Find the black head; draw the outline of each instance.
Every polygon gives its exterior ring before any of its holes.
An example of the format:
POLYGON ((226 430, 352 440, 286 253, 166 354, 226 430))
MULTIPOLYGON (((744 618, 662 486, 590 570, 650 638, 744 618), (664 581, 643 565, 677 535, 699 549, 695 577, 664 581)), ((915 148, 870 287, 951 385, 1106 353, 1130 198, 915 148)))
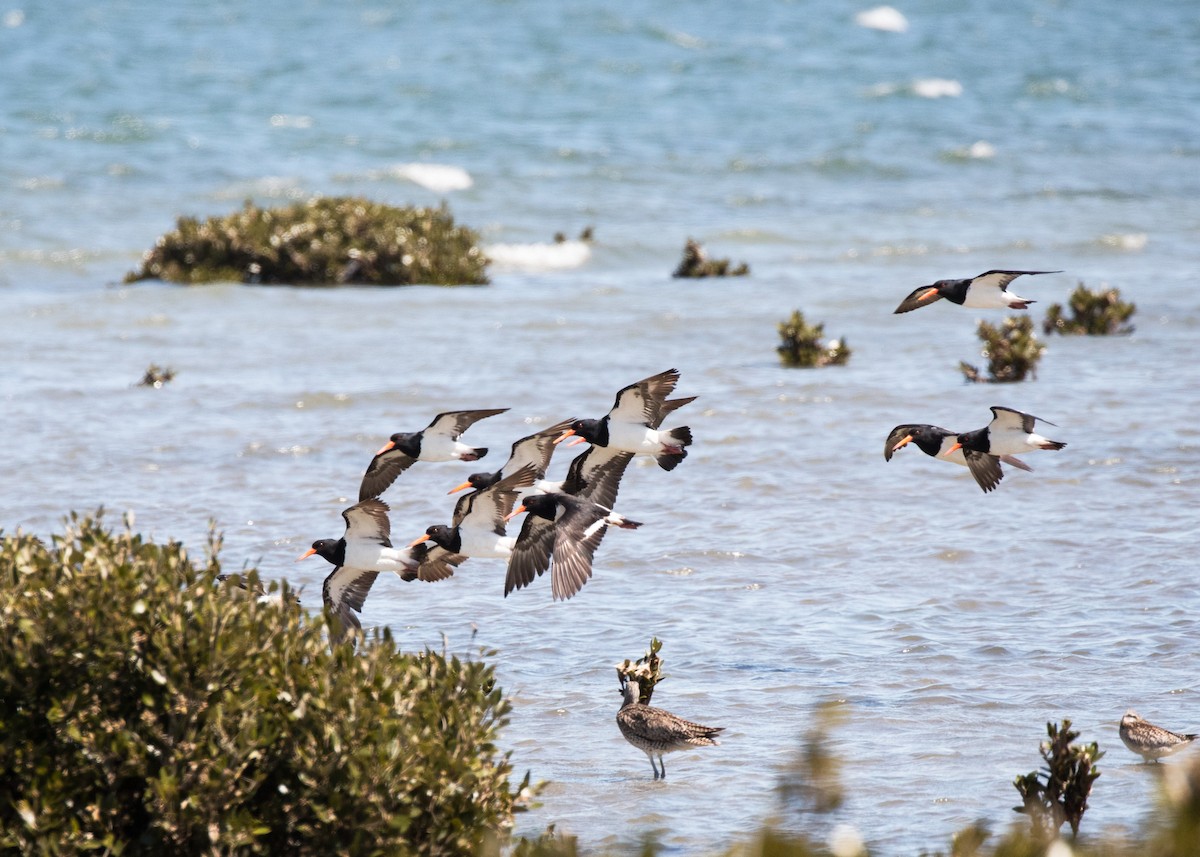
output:
POLYGON ((335 565, 340 565, 344 562, 345 554, 345 539, 321 539, 312 543, 312 552, 320 556, 335 565))
POLYGON ((467 480, 471 488, 477 491, 481 491, 490 487, 500 480, 501 476, 501 472, 497 471, 492 473, 485 472, 471 474, 467 480))
POLYGON ((557 504, 555 494, 532 494, 522 500, 521 504, 530 515, 535 515, 553 521, 556 514, 557 504))
POLYGON ((391 435, 390 440, 396 449, 409 456, 415 458, 419 456, 420 450, 420 433, 404 432, 391 435))
POLYGON ((577 435, 594 444, 600 436, 600 420, 592 419, 581 419, 574 421, 571 425, 571 430, 577 435))
POLYGON ((452 552, 457 552, 461 546, 461 539, 456 528, 444 525, 435 525, 427 528, 426 534, 432 542, 443 548, 452 552))
POLYGON ((990 440, 987 426, 979 429, 959 435, 957 441, 962 444, 963 450, 986 453, 990 452, 990 440))

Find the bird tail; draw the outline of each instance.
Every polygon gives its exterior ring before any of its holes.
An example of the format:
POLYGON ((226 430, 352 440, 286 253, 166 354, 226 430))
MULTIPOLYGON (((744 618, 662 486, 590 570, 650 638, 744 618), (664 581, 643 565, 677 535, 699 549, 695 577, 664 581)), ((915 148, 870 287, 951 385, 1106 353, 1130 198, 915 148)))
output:
POLYGON ((627 518, 617 513, 611 513, 604 519, 606 523, 620 528, 631 529, 636 529, 642 526, 642 522, 635 521, 627 518))
POLYGON ((1048 441, 1048 440, 1040 445, 1040 448, 1044 450, 1059 450, 1068 445, 1064 442, 1048 441))
POLYGON ((686 447, 692 443, 692 434, 689 426, 681 426, 662 433, 661 438, 663 442, 669 445, 669 451, 659 454, 655 459, 662 470, 671 471, 687 456, 686 447))
POLYGON ((1011 300, 1008 306, 1011 309, 1027 309, 1029 305, 1037 301, 1034 300, 1025 299, 1011 300))
POLYGON ((489 448, 481 447, 479 448, 472 448, 469 453, 465 453, 460 456, 460 460, 465 461, 475 461, 485 456, 489 448))

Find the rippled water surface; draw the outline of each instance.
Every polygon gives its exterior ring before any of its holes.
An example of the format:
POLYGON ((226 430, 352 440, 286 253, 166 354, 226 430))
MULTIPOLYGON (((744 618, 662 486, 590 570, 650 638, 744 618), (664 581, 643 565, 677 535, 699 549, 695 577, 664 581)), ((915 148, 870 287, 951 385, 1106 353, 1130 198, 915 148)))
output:
MULTIPOLYGON (((1188 4, 1038 3, 1017 10, 928 3, 907 9, 905 34, 856 27, 853 8, 836 3, 573 8, 530 2, 438 5, 228 4, 150 13, 115 1, 9 11, 0 30, 0 308, 4 308, 0 527, 49 533, 68 510, 133 510, 140 530, 200 547, 210 518, 226 532, 225 562, 303 584, 306 603, 317 608, 325 564, 291 562, 315 537, 336 536, 369 456, 392 431, 417 429, 442 409, 511 407, 471 431, 498 467, 511 440, 566 416, 601 416, 620 386, 674 365, 697 443, 677 471, 630 467, 618 508, 647 525, 607 535, 589 583, 573 601, 553 604, 545 580, 504 600, 499 560, 472 560, 449 582, 428 586, 380 578, 364 610, 365 625, 390 625, 404 648, 492 649, 515 710, 503 738, 517 769, 551 782, 523 831, 555 822, 590 846, 623 843, 655 830, 680 853, 704 853, 742 837, 779 809, 774 786, 825 701, 846 714, 833 736, 849 800, 832 818, 781 820, 823 835, 834 822, 852 824, 883 854, 917 854, 979 818, 998 828, 1012 820, 1013 776, 1034 769, 1045 721, 1067 718, 1106 750, 1086 826, 1133 826, 1151 811, 1155 777, 1118 743, 1115 723, 1127 706, 1176 729, 1197 729, 1200 398, 1196 245, 1200 234, 1200 27, 1188 4), (225 212, 249 197, 268 204, 318 193, 360 193, 395 203, 447 201, 457 217, 511 250, 484 288, 316 289, 115 285, 177 215, 225 212), (1015 283, 1037 321, 1078 284, 1117 286, 1139 306, 1132 337, 1052 339, 1035 381, 1010 387, 962 384, 957 361, 979 362, 975 312, 942 303, 904 317, 890 311, 916 285, 999 267, 1064 271, 1015 283), (1036 453, 986 496, 963 470, 906 449, 886 464, 880 453, 889 428, 904 421, 977 428, 995 403, 1046 416, 1065 451, 1036 453), (653 784, 645 758, 619 738, 614 662, 643 653, 652 634, 663 640, 668 676, 654 702, 727 731, 721 747, 668 757, 669 780, 653 784), (847 367, 785 371, 775 359, 776 325, 798 307, 855 350, 847 367), (749 278, 679 282, 668 277, 688 236, 753 268, 749 278), (132 386, 151 362, 174 367, 178 378, 160 391, 132 386), (591 247, 553 248, 550 235, 596 226, 591 247)), ((478 465, 414 466, 388 493, 396 542, 450 516, 449 490, 478 465)))

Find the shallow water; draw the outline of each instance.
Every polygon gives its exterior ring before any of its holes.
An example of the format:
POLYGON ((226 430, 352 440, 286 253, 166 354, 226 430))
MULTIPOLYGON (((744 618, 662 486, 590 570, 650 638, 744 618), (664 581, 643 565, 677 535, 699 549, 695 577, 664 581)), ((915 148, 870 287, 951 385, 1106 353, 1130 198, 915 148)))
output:
MULTIPOLYGON (((908 33, 862 29, 840 4, 697 5, 614 12, 535 2, 332 10, 319 3, 145 13, 122 3, 74 3, 56 19, 30 7, 0 29, 0 65, 10 93, 0 100, 0 304, 5 312, 0 389, 8 452, 0 466, 0 526, 48 533, 68 509, 133 510, 140 530, 200 547, 210 518, 226 533, 225 562, 303 584, 305 602, 316 607, 325 564, 291 562, 315 537, 336 536, 369 455, 393 431, 419 428, 441 409, 512 407, 471 431, 497 467, 511 440, 566 416, 600 416, 620 386, 674 365, 683 372, 678 394, 701 398, 678 414, 698 440, 676 472, 630 468, 619 509, 647 526, 606 536, 591 581, 573 601, 553 604, 545 581, 504 600, 500 562, 474 559, 445 584, 376 583, 363 622, 391 626, 403 648, 491 649, 516 708, 503 740, 518 770, 551 781, 540 808, 520 821, 529 832, 554 821, 589 845, 614 845, 658 829, 677 853, 702 853, 740 838, 778 810, 774 786, 823 702, 839 702, 847 717, 832 735, 849 800, 832 818, 781 820, 819 833, 848 822, 883 854, 945 848, 953 831, 980 818, 997 828, 1012 821, 1013 776, 1034 769, 1045 722, 1065 718, 1107 750, 1084 829, 1132 826, 1151 812, 1155 775, 1119 744, 1116 721, 1128 706, 1169 727, 1195 729, 1198 404, 1196 242, 1200 230, 1197 66, 1200 26, 1182 2, 1136 11, 1112 2, 1007 10, 936 4, 907 8, 908 33), (392 202, 448 203, 489 242, 526 246, 487 288, 319 289, 113 285, 178 214, 224 212, 248 196, 269 203, 314 192, 361 193, 392 202), (1115 285, 1139 305, 1133 336, 1051 340, 1036 381, 1012 387, 964 386, 955 365, 979 360, 975 313, 942 303, 904 317, 890 311, 916 285, 997 267, 1065 271, 1016 281, 1036 321, 1078 283, 1115 285), (997 492, 983 496, 965 471, 907 449, 885 464, 882 441, 897 422, 976 428, 996 403, 1046 416, 1066 450, 1028 455, 1034 474, 1010 470, 997 492), (646 759, 618 736, 613 663, 642 654, 652 635, 663 640, 668 675, 654 701, 689 718, 728 727, 721 748, 669 756, 667 783, 651 783, 646 759), (777 365, 775 326, 797 307, 855 349, 847 367, 788 371, 777 365), (753 268, 748 279, 682 282, 669 278, 686 236, 753 268), (549 236, 596 225, 591 254, 561 268, 549 236), (132 386, 151 361, 178 370, 161 391, 132 386), (915 81, 958 80, 962 95, 924 99, 915 81)), ((398 543, 449 516, 448 490, 479 465, 415 466, 386 494, 398 543)))

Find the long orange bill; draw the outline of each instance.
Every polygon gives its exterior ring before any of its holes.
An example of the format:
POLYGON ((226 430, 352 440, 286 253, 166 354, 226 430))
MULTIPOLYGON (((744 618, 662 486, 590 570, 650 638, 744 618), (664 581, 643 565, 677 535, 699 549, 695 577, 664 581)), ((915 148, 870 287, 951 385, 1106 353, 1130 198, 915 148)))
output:
POLYGON ((379 455, 391 450, 395 447, 395 443, 390 440, 376 452, 376 455, 379 455))
POLYGON ((569 447, 578 445, 582 443, 586 443, 587 442, 586 438, 582 437, 578 437, 570 443, 568 445, 569 447))
POLYGON ((918 300, 923 301, 936 297, 939 293, 936 288, 931 288, 925 292, 925 293, 918 297, 918 300))
POLYGON ((423 534, 408 545, 409 548, 415 547, 417 545, 424 542, 428 541, 431 537, 427 534, 423 534))
POLYGON ((564 440, 569 437, 575 434, 575 431, 572 429, 568 429, 562 434, 557 438, 555 439, 554 444, 556 445, 564 440))
POLYGON ((461 484, 447 492, 449 494, 453 494, 466 489, 472 487, 471 483, 468 481, 461 484))
POLYGON ((912 435, 908 435, 900 441, 893 447, 893 451, 897 450, 904 447, 913 440, 912 435))
POLYGON ((504 519, 506 522, 510 520, 520 514, 526 511, 526 507, 523 505, 521 505, 516 508, 508 515, 504 519))
POLYGON ((315 548, 311 548, 294 561, 298 562, 309 557, 313 555, 317 552, 315 548))
POLYGON ((943 457, 948 456, 955 451, 963 447, 962 443, 954 443, 944 454, 943 452, 943 457))

